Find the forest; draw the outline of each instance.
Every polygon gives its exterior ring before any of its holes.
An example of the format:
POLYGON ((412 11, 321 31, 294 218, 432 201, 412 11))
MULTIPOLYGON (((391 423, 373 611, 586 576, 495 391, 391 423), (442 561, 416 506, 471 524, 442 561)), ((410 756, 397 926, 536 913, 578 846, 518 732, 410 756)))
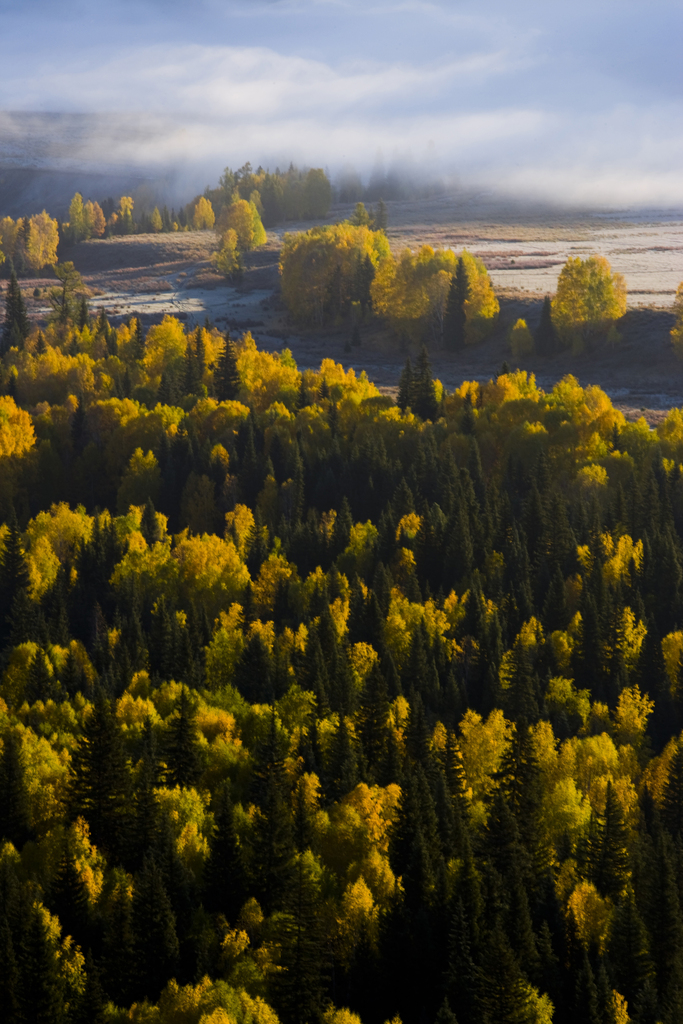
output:
POLYGON ((0 405, 0 839, 0 1015, 4 1021, 283 1024, 502 1024, 654 1024, 683 1018, 683 412, 673 409, 658 429, 626 421, 601 390, 564 377, 547 393, 520 370, 449 392, 433 378, 426 349, 404 372, 397 404, 365 377, 326 358, 318 370, 299 371, 289 351, 262 352, 249 334, 231 340, 208 323, 191 330, 170 316, 145 332, 137 319, 113 327, 63 284, 63 303, 43 330, 28 324, 18 291, 7 288, 0 405))

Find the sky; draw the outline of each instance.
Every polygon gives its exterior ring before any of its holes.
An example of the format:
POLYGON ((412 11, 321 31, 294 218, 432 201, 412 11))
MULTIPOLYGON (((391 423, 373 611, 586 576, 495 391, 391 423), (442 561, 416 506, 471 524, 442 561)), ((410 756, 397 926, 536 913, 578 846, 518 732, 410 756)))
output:
POLYGON ((61 0, 0 0, 0 110, 102 113, 119 126, 114 139, 96 133, 89 154, 101 161, 132 160, 201 168, 202 175, 217 175, 224 165, 296 163, 327 167, 334 175, 351 163, 367 178, 380 150, 386 166, 395 160, 461 184, 538 198, 590 204, 666 206, 683 204, 683 72, 679 53, 683 30, 682 0, 570 0, 453 0, 269 0, 61 0), (138 127, 126 139, 125 118, 138 127))

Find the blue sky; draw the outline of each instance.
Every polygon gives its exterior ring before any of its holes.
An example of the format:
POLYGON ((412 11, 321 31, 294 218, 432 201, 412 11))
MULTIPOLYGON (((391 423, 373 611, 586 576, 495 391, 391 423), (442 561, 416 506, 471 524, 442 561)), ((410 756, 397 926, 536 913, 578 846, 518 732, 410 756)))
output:
POLYGON ((162 0, 63 1, 0 0, 0 36, 3 56, 0 77, 0 109, 130 113, 164 120, 164 145, 157 139, 142 158, 203 163, 209 172, 227 163, 301 161, 337 169, 349 161, 368 174, 379 146, 387 163, 397 155, 471 183, 522 193, 600 203, 683 203, 683 77, 679 53, 683 30, 682 2, 612 0, 445 2, 358 0, 162 0))

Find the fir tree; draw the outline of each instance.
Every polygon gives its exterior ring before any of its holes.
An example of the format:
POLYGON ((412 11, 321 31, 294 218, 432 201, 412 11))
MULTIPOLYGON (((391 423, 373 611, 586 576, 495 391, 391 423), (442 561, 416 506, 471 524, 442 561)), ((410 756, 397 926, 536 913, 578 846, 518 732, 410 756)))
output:
POLYGON ((397 403, 402 412, 405 412, 408 407, 412 406, 414 393, 414 377, 410 358, 408 357, 400 378, 397 399, 397 403))
POLYGON ((64 845, 55 876, 50 887, 48 901, 50 908, 59 918, 64 936, 71 935, 79 946, 87 948, 89 935, 89 913, 88 890, 78 870, 68 839, 64 845))
POLYGON ((105 1024, 106 1018, 106 1002, 100 979, 100 973, 93 959, 92 953, 88 951, 85 961, 85 984, 83 990, 78 999, 73 1017, 73 1024, 105 1024))
POLYGON ((438 408, 436 398, 435 387, 432 375, 428 354, 425 346, 423 345, 419 355, 413 380, 413 392, 411 404, 414 412, 424 420, 435 420, 438 408))
POLYGON ((235 400, 240 392, 241 382, 237 366, 237 356, 234 343, 227 332, 225 338, 225 343, 218 360, 214 373, 214 387, 216 398, 220 401, 235 400))
POLYGON ((133 900, 133 919, 134 945, 138 978, 136 987, 140 997, 147 997, 155 1001, 165 984, 176 972, 179 956, 179 948, 175 917, 164 884, 162 874, 153 857, 147 856, 141 871, 136 879, 133 900))
POLYGON ((0 356, 4 355, 13 346, 23 349, 23 344, 29 333, 30 326, 22 293, 13 269, 7 289, 5 304, 5 313, 0 342, 0 356))
POLYGON ((20 979, 19 964, 10 927, 6 913, 0 913, 0 977, 3 981, 0 985, 0 1019, 7 1024, 20 1024, 20 979))
POLYGON ((306 1024, 320 1017, 324 991, 324 969, 325 965, 319 908, 320 902, 320 890, 314 870, 315 861, 309 852, 297 856, 284 902, 284 912, 282 920, 282 953, 281 964, 284 969, 276 981, 276 1005, 284 1024, 306 1024))
POLYGON ((16 516, 13 510, 8 522, 9 528, 5 538, 4 546, 0 560, 0 628, 3 619, 9 615, 16 596, 21 591, 28 591, 29 585, 29 578, 28 567, 22 544, 21 536, 16 516))
POLYGON ((447 300, 444 322, 444 343, 447 348, 455 350, 461 349, 465 344, 466 311, 465 304, 470 294, 470 285, 464 260, 461 255, 458 261, 455 273, 452 278, 447 300))
POLYGON ((20 851, 31 834, 28 814, 29 802, 21 740, 15 730, 9 730, 4 733, 2 753, 0 755, 0 836, 14 845, 20 851))
POLYGON ((227 785, 219 791, 217 807, 215 813, 215 828, 209 844, 209 854, 204 873, 204 904, 209 911, 223 913, 231 923, 236 922, 239 911, 247 897, 247 882, 242 853, 240 849, 234 823, 234 812, 227 785))
POLYGON ((539 324, 534 335, 535 346, 536 352, 540 355, 550 355, 556 350, 557 344, 557 334, 553 322, 550 296, 546 294, 543 304, 539 324))
POLYGON ((168 786, 193 786, 201 772, 202 763, 201 750, 197 733, 195 709, 191 702, 187 688, 183 685, 176 707, 177 714, 172 718, 168 728, 166 747, 166 757, 167 767, 166 778, 168 786))
POLYGON ((63 1018, 63 984, 60 976, 56 950, 48 933, 40 905, 34 905, 30 912, 19 954, 19 961, 21 981, 20 994, 21 1020, 37 1024, 58 1024, 63 1018))
POLYGON ((285 770, 282 744, 273 708, 268 734, 257 752, 257 762, 254 773, 255 791, 257 806, 252 837, 255 878, 259 900, 268 914, 280 904, 291 877, 293 850, 292 822, 289 804, 289 789, 285 770))
POLYGON ((124 853, 129 822, 129 771, 123 748, 120 728, 107 698, 100 692, 96 698, 92 709, 85 721, 82 735, 72 754, 69 803, 73 817, 83 816, 89 824, 93 843, 102 848, 115 860, 124 853))
POLYGON ((615 901, 623 891, 629 876, 627 833, 618 799, 611 780, 607 786, 604 814, 600 817, 597 848, 591 852, 591 873, 596 886, 603 895, 615 901))
POLYGON ((629 887, 616 906, 611 924, 608 950, 609 960, 612 969, 617 990, 625 996, 630 1006, 634 1005, 635 1000, 648 981, 654 977, 654 968, 649 954, 647 930, 637 908, 633 890, 629 887))
POLYGON ((107 906, 107 912, 104 918, 102 979, 105 990, 111 999, 128 1006, 134 995, 137 967, 135 949, 132 904, 127 876, 116 873, 107 906))

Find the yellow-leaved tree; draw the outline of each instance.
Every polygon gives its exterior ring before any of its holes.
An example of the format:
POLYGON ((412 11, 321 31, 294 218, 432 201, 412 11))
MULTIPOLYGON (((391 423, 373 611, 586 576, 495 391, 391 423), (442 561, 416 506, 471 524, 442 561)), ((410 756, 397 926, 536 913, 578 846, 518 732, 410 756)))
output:
POLYGON ((59 241, 58 225, 57 220, 49 216, 44 209, 40 214, 31 217, 28 223, 25 246, 25 258, 29 268, 36 273, 47 265, 54 266, 57 262, 57 249, 59 241))
POLYGON ((627 292, 625 280, 621 274, 613 273, 606 257, 595 255, 583 260, 578 257, 568 259, 559 276, 556 296, 552 302, 552 320, 564 343, 580 349, 583 343, 592 335, 609 331, 610 327, 626 312, 627 292))
POLYGON ((195 205, 192 219, 192 223, 195 230, 205 230, 213 228, 215 221, 215 216, 211 202, 203 196, 200 196, 195 205))
POLYGON ((683 358, 683 282, 681 282, 677 289, 673 307, 673 311, 676 318, 674 326, 671 330, 670 334, 675 352, 681 358, 683 358))
POLYGON ((236 233, 238 248, 242 251, 249 251, 256 247, 263 245, 266 241, 266 234, 257 208, 254 202, 238 198, 234 202, 223 208, 216 224, 216 231, 222 241, 228 231, 232 230, 236 233))

